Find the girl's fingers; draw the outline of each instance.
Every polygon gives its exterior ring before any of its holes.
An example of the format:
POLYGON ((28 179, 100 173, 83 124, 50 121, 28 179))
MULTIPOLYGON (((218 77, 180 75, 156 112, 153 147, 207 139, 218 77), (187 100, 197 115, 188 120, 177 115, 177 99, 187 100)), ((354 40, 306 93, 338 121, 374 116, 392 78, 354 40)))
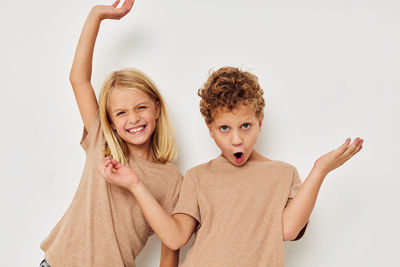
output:
POLYGON ((132 7, 134 3, 134 0, 126 0, 121 7, 121 8, 126 9, 129 11, 132 7))
POLYGON ((134 2, 134 0, 126 0, 121 7, 122 8, 120 8, 123 14, 123 16, 127 14, 132 9, 134 2))
POLYGON ((121 0, 116 0, 112 5, 112 7, 116 8, 118 5, 120 1, 121 0))

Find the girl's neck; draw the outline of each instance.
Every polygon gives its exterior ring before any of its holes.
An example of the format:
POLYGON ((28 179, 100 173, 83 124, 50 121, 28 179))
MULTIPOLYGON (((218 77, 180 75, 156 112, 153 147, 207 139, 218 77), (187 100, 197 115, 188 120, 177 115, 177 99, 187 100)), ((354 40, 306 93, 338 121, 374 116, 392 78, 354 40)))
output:
POLYGON ((148 144, 140 146, 128 145, 129 153, 135 157, 138 157, 144 160, 152 162, 157 162, 157 161, 154 157, 153 153, 149 144, 148 144))

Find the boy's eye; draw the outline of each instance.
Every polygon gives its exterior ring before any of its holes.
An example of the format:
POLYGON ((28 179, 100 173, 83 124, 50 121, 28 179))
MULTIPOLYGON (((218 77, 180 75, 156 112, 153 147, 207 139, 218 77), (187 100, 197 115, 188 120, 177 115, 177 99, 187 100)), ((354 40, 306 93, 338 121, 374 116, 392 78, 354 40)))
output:
POLYGON ((220 129, 222 132, 227 132, 229 129, 229 127, 227 126, 221 126, 220 129))
POLYGON ((244 123, 242 126, 243 129, 247 129, 250 128, 250 124, 248 123, 244 123))
POLYGON ((148 108, 145 106, 139 106, 138 109, 141 110, 148 108))

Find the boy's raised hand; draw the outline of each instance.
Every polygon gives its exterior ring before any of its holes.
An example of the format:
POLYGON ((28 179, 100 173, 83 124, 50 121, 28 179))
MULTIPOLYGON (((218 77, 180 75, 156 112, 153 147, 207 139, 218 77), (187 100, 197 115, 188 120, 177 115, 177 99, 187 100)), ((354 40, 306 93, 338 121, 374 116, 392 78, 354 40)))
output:
POLYGON ((134 3, 134 0, 125 0, 121 7, 117 9, 118 3, 119 5, 120 0, 116 0, 112 5, 97 5, 93 7, 92 12, 94 12, 98 15, 101 20, 106 19, 111 19, 118 20, 125 16, 127 14, 128 14, 132 7, 134 3))
POLYGON ((101 165, 100 170, 101 174, 105 177, 107 181, 113 184, 126 188, 130 190, 136 186, 140 182, 138 177, 136 175, 130 168, 123 165, 117 161, 109 157, 105 157, 101 165))
POLYGON ((350 144, 351 140, 350 137, 346 139, 345 143, 338 148, 322 156, 316 161, 313 168, 319 171, 326 175, 331 171, 337 168, 343 164, 357 153, 362 149, 362 145, 364 140, 358 137, 350 144))

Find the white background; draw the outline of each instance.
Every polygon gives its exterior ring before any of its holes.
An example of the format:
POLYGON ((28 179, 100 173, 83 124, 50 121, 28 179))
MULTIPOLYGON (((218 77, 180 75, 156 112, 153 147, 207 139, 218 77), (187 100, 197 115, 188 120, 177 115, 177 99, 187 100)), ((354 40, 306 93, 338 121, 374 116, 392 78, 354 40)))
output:
MULTIPOLYGON (((169 106, 169 113, 175 129, 180 152, 177 164, 183 174, 191 167, 218 156, 218 149, 209 137, 198 107, 197 90, 208 76, 208 71, 226 65, 241 66, 257 75, 265 91, 266 107, 263 129, 257 145, 257 150, 269 158, 286 161, 295 165, 304 180, 317 157, 340 145, 346 138, 360 136, 366 140, 363 150, 341 168, 329 174, 323 185, 306 234, 302 241, 285 243, 285 266, 372 266, 393 266, 398 264, 398 245, 400 220, 397 195, 399 190, 400 82, 400 2, 396 0, 279 1, 187 0, 156 1, 152 0, 137 0, 132 12, 120 21, 106 21, 102 24, 94 55, 93 84, 98 91, 107 73, 123 67, 136 67, 147 73, 157 83, 169 106)), ((79 144, 83 126, 68 79, 76 44, 85 19, 92 5, 112 2, 43 0, 39 1, 2 1, 0 56, 1 94, 1 169, 0 208, 1 212, 0 243, 1 266, 37 266, 43 257, 39 245, 66 210, 78 185, 84 162, 84 153, 79 144)), ((154 236, 137 261, 139 267, 158 266, 159 242, 154 236)))

